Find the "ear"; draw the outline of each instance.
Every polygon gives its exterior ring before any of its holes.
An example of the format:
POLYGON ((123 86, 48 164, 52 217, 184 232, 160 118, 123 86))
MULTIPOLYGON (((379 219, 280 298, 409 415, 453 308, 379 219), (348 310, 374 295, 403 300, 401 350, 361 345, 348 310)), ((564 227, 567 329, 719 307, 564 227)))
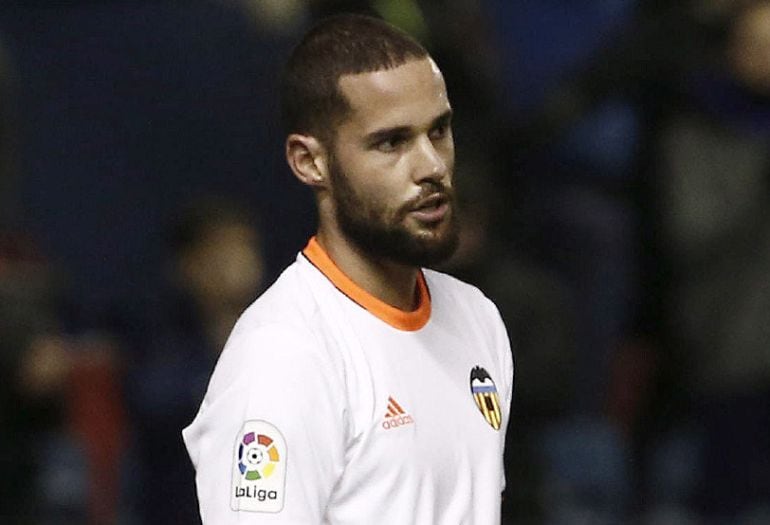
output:
POLYGON ((312 136, 293 133, 287 137, 285 149, 287 162, 293 173, 302 183, 315 188, 323 188, 327 186, 328 182, 327 156, 325 148, 318 139, 312 136))

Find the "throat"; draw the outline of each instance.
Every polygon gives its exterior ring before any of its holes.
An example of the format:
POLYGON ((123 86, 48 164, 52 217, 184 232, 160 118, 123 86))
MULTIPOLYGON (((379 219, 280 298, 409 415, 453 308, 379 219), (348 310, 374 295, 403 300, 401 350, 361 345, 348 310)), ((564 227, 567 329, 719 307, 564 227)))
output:
POLYGON ((420 304, 419 289, 417 282, 419 269, 399 267, 386 269, 372 274, 369 286, 361 285, 370 293, 384 302, 402 311, 409 312, 416 310, 420 304))
POLYGON ((368 293, 386 304, 405 312, 410 312, 415 310, 419 307, 420 301, 418 278, 420 272, 419 268, 373 257, 365 253, 350 243, 330 241, 319 232, 317 239, 320 245, 339 269, 358 286, 368 293))

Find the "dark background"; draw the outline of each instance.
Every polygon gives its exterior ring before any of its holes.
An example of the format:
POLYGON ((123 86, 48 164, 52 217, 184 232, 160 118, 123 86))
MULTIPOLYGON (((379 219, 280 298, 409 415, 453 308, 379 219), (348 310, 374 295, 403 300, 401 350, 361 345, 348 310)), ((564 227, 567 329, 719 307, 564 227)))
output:
POLYGON ((263 264, 249 301, 274 279, 314 232, 312 196, 293 179, 283 159, 283 136, 278 116, 277 79, 290 47, 315 19, 344 10, 379 14, 423 41, 444 71, 456 114, 457 180, 465 217, 460 253, 443 268, 479 286, 497 303, 509 329, 516 358, 516 390, 506 456, 505 523, 760 523, 770 520, 770 409, 770 190, 770 3, 722 0, 660 1, 630 0, 400 0, 16 1, 0 6, 0 366, 0 520, 4 523, 189 523, 197 518, 192 473, 178 434, 196 410, 219 345, 206 329, 209 312, 183 287, 179 260, 193 253, 205 259, 208 225, 242 221, 253 234, 247 244, 263 264))

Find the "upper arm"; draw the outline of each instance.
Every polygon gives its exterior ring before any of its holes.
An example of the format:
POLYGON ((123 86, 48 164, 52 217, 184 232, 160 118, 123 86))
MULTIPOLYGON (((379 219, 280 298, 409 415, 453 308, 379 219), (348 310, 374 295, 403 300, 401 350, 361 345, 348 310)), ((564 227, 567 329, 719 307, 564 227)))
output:
POLYGON ((330 361, 329 354, 308 333, 279 326, 267 326, 239 335, 229 342, 216 369, 203 405, 194 423, 184 433, 196 470, 196 482, 202 516, 205 524, 252 523, 320 523, 332 489, 343 467, 346 436, 346 406, 340 372, 330 361))
MULTIPOLYGON (((509 423, 511 418, 513 393, 515 380, 514 373, 515 375, 513 354, 509 337, 505 325, 497 308, 490 300, 489 305, 491 309, 491 318, 493 322, 493 345, 500 361, 500 369, 502 373, 500 395, 502 396, 503 424, 501 427, 500 452, 501 461, 504 467, 504 450, 509 423)), ((505 488, 506 482, 504 469, 503 467, 501 478, 501 493, 505 488)))

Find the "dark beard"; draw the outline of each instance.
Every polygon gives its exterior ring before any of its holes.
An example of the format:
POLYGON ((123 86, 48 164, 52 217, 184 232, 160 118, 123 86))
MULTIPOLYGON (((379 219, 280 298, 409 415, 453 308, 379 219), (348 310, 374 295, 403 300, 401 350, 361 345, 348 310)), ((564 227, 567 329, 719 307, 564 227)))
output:
MULTIPOLYGON (((412 234, 404 227, 400 226, 400 220, 406 216, 407 211, 399 210, 396 223, 392 225, 384 224, 380 216, 358 197, 336 162, 330 162, 330 174, 334 190, 336 217, 342 233, 360 249, 374 258, 387 260, 408 266, 419 267, 432 267, 448 259, 456 250, 459 240, 459 233, 455 217, 456 209, 454 205, 448 218, 450 222, 445 235, 441 238, 423 238, 412 234)), ((450 203, 455 203, 453 190, 435 182, 425 182, 421 199, 437 192, 445 193, 449 198, 450 203)))

